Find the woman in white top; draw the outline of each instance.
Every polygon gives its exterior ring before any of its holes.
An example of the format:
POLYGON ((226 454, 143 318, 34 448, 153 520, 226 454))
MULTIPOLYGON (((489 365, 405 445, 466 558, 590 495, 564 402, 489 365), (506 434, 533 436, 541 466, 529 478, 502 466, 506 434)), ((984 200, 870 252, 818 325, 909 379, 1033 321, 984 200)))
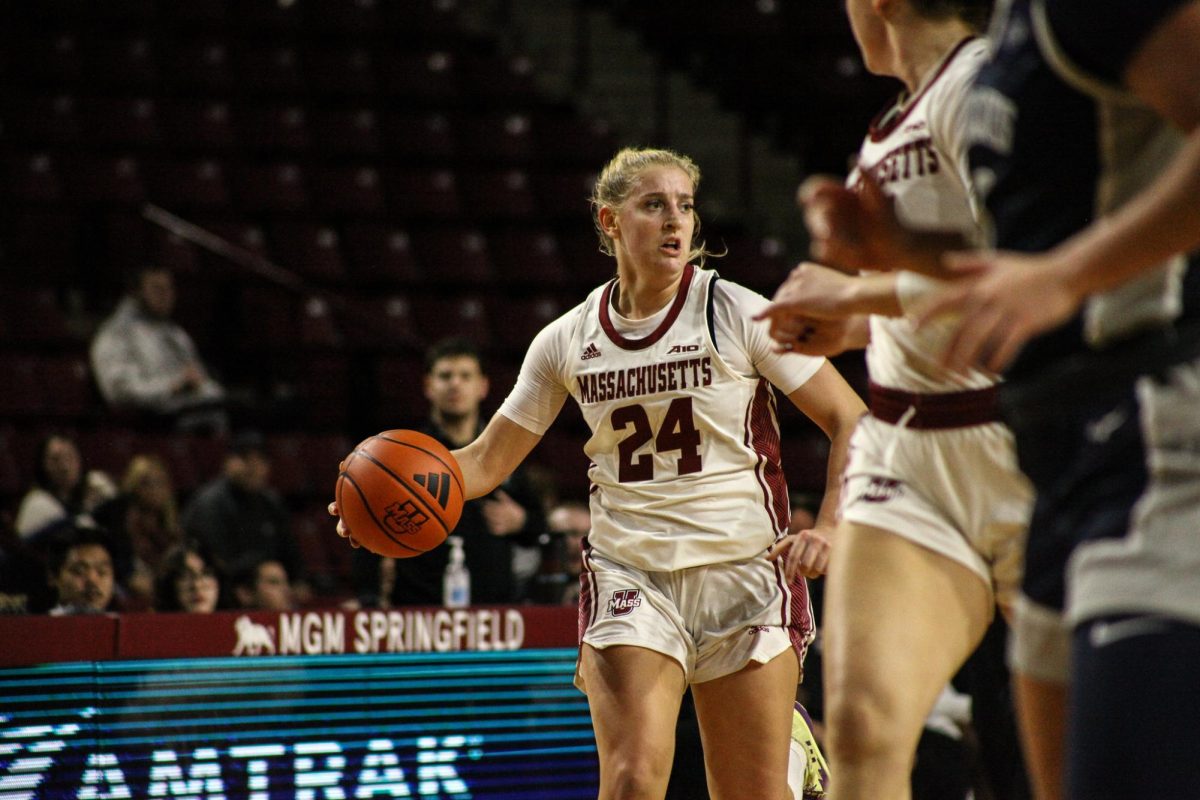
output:
MULTIPOLYGON (((825 594, 824 668, 829 755, 839 799, 909 797, 911 764, 923 725, 940 692, 982 640, 998 604, 1007 612, 1018 588, 1032 493, 1017 464, 1011 432, 999 422, 995 375, 982 370, 952 371, 938 363, 951 323, 918 326, 908 313, 941 285, 890 259, 881 262, 869 248, 838 248, 817 229, 815 256, 853 274, 810 263, 795 269, 764 316, 772 320, 772 334, 789 351, 830 354, 850 346, 867 347, 871 412, 855 433, 843 490, 842 515, 825 594)), ((960 243, 977 242, 981 234, 967 164, 965 103, 972 80, 989 53, 985 41, 974 36, 985 21, 990 2, 930 0, 848 0, 850 22, 869 70, 903 80, 906 91, 871 124, 848 184, 866 205, 889 206, 908 228, 943 231, 960 243)), ((846 190, 826 185, 811 191, 832 215, 846 190)))
POLYGON ((766 300, 704 268, 694 196, 700 172, 692 161, 671 151, 626 149, 617 154, 599 176, 593 197, 594 220, 604 250, 616 257, 617 275, 536 336, 513 391, 477 440, 454 453, 463 471, 467 498, 486 495, 535 447, 569 395, 577 401, 593 434, 584 447, 589 457, 591 530, 585 548, 580 600, 582 637, 576 682, 588 695, 600 760, 600 798, 662 798, 668 782, 681 697, 690 684, 702 733, 708 782, 714 798, 785 799, 792 708, 803 652, 812 636, 813 622, 803 577, 824 570, 847 440, 864 407, 854 392, 823 358, 777 353, 764 327, 750 321, 766 300), (816 527, 787 536, 789 503, 780 458, 773 384, 832 438, 827 494, 816 527))

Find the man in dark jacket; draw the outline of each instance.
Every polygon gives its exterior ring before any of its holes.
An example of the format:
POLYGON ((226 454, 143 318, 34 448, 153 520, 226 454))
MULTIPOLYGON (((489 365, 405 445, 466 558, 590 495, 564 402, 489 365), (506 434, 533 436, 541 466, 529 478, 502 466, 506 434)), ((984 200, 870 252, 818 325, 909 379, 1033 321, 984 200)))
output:
MULTIPOLYGON (((541 498, 525 472, 519 469, 491 494, 465 503, 462 516, 453 534, 464 539, 465 562, 470 574, 471 604, 503 604, 524 600, 523 580, 514 568, 514 557, 520 558, 538 545, 538 539, 545 529, 545 517, 541 498)), ((455 338, 438 342, 427 351, 424 393, 431 406, 429 422, 419 430, 437 439, 449 449, 460 448, 475 439, 487 421, 481 418, 480 407, 490 388, 479 351, 469 340, 455 338)), ((448 561, 450 547, 443 545, 417 557, 389 561, 360 548, 354 551, 354 574, 360 602, 369 607, 387 602, 393 605, 441 605, 443 601, 443 574, 448 561)))

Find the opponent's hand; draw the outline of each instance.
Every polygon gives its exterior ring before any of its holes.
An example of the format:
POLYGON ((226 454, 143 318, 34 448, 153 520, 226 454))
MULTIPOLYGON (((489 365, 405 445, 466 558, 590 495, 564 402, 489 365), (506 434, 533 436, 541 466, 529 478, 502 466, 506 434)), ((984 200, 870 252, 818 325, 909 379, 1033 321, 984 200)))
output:
POLYGON ((811 239, 811 254, 814 260, 848 271, 869 270, 881 271, 891 269, 899 262, 907 241, 907 234, 895 211, 894 201, 869 173, 863 173, 861 186, 853 190, 830 176, 815 176, 806 180, 797 191, 797 201, 803 211, 811 239))
POLYGON ((1057 262, 1050 256, 1031 256, 1006 252, 968 252, 948 255, 945 260, 949 271, 955 278, 925 301, 918 316, 919 325, 944 314, 954 314, 958 317, 940 359, 941 363, 951 369, 962 371, 977 365, 997 373, 1007 368, 1030 339, 1067 321, 1078 310, 1083 298, 1071 289, 1066 278, 1070 265, 1057 262))
POLYGON ((773 545, 768 554, 768 558, 773 561, 783 558, 786 577, 790 582, 798 572, 808 578, 817 578, 824 574, 828 566, 830 549, 829 531, 818 526, 788 535, 773 545))
POLYGON ((336 532, 338 536, 346 539, 353 548, 359 548, 361 545, 353 537, 341 518, 336 501, 329 503, 327 509, 330 515, 337 517, 336 532))

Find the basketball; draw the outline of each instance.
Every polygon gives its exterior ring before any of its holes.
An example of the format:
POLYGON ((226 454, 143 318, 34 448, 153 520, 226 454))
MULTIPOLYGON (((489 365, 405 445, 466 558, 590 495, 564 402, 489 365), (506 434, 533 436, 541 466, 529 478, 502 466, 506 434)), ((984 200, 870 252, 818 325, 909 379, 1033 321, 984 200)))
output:
POLYGON ((462 473, 455 459, 441 443, 426 434, 410 430, 389 430, 370 437, 357 445, 354 450, 341 464, 335 494, 341 517, 354 540, 372 552, 388 557, 405 558, 419 555, 440 545, 459 522, 464 502, 464 489, 462 473))

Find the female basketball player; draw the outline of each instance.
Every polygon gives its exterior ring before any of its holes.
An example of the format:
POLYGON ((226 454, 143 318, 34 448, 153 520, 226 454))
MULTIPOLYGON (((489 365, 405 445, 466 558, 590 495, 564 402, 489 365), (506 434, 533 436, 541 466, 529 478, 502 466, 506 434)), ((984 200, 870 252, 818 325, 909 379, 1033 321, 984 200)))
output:
MULTIPOLYGON (((1010 432, 997 420, 995 376, 979 369, 957 374, 936 363, 946 332, 930 325, 920 329, 903 313, 937 283, 910 272, 848 274, 811 263, 794 270, 762 317, 772 319, 772 334, 788 348, 808 353, 867 345, 871 411, 855 432, 843 490, 842 513, 825 593, 824 650, 827 739, 836 798, 909 798, 912 761, 924 722, 939 694, 978 645, 990 625, 997 603, 1006 609, 1017 587, 1031 494, 1017 466, 1010 432)), ((955 232, 958 243, 977 240, 978 228, 966 168, 964 104, 971 81, 987 55, 987 44, 974 33, 986 20, 990 3, 935 0, 848 0, 847 7, 853 31, 869 70, 901 79, 907 89, 872 123, 847 186, 867 202, 890 208, 911 227, 955 232)), ((905 264, 871 264, 872 254, 852 250, 842 268, 894 269, 905 264)), ((819 254, 835 262, 848 253, 829 250, 819 254)))
POLYGON ((848 437, 863 408, 857 396, 825 359, 777 354, 764 328, 749 321, 766 300, 704 268, 694 197, 700 174, 692 160, 668 151, 625 149, 616 155, 597 180, 592 200, 594 221, 604 250, 616 257, 617 276, 535 337, 513 391, 477 440, 454 453, 463 470, 467 498, 486 494, 527 457, 570 395, 580 406, 593 434, 584 447, 592 462, 591 529, 585 550, 581 600, 582 639, 576 682, 588 695, 600 760, 600 798, 662 798, 667 787, 682 694, 691 685, 704 749, 708 782, 713 798, 786 799, 792 707, 801 661, 814 629, 804 581, 788 575, 823 571, 848 437), (788 500, 780 462, 772 383, 821 427, 832 440, 827 491, 816 529, 786 539, 788 500))
MULTIPOLYGON (((1019 462, 1038 490, 1013 641, 1031 763, 1042 776, 1041 797, 1058 797, 1064 792, 1062 705, 1070 682, 1064 781, 1069 798, 1200 797, 1200 763, 1191 729, 1200 710, 1200 695, 1191 665, 1200 657, 1200 548, 1195 544, 1200 512, 1200 364, 1200 272, 1178 254, 1197 247, 1200 233, 1200 1, 1115 2, 1098 15, 1094 4, 1069 0, 1003 2, 995 19, 995 54, 981 71, 969 102, 972 169, 994 227, 993 244, 1008 251, 959 256, 967 277, 941 291, 922 314, 956 313, 943 364, 1008 369, 1004 406, 1018 439, 1019 462)), ((883 215, 827 196, 821 228, 839 250, 867 239, 879 245, 896 226, 883 215)), ((925 254, 912 262, 939 270, 938 248, 921 236, 909 236, 925 254)))

